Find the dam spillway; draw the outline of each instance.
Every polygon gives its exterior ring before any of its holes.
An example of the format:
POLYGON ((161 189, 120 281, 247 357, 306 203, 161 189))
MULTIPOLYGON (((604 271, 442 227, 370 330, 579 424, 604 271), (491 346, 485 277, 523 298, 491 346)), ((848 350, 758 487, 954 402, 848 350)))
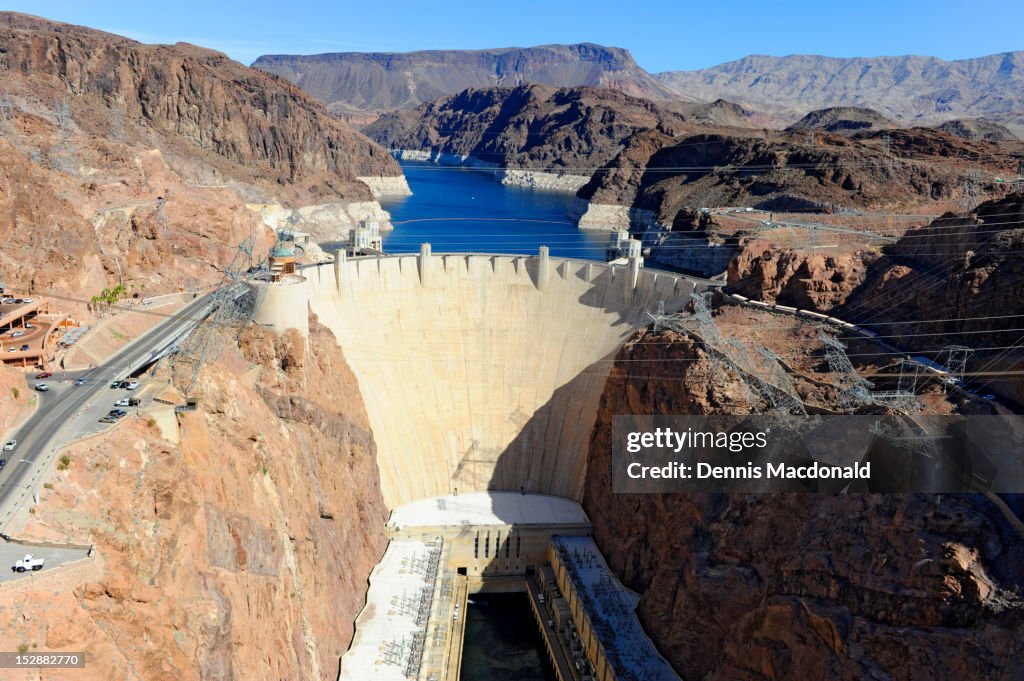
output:
POLYGON ((385 502, 393 508, 417 499, 486 490, 514 490, 581 499, 588 446, 600 398, 613 358, 622 344, 663 303, 667 313, 682 309, 703 280, 641 268, 546 256, 475 254, 432 255, 426 246, 421 254, 347 259, 303 269, 304 285, 278 288, 263 304, 256 320, 273 325, 296 325, 307 307, 334 334, 356 376, 374 434, 385 502))

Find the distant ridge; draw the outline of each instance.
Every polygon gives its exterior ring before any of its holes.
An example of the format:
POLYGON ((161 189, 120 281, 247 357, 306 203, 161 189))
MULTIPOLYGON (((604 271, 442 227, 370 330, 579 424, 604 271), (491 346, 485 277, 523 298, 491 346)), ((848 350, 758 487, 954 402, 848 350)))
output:
POLYGON ((678 98, 672 90, 638 66, 628 50, 587 43, 479 50, 440 50, 399 53, 335 53, 315 55, 268 55, 259 57, 251 66, 287 78, 326 104, 335 113, 352 115, 361 113, 414 108, 420 104, 471 88, 510 87, 531 83, 560 87, 585 86, 603 87, 619 90, 629 95, 653 99, 678 98))
POLYGON ((837 58, 809 55, 779 57, 755 55, 701 70, 656 73, 658 80, 679 94, 700 101, 724 98, 755 110, 791 116, 794 121, 810 110, 840 106, 870 108, 903 124, 927 123, 967 117, 983 117, 994 120, 1010 121, 1024 113, 1024 50, 947 62, 934 57, 910 56, 864 58, 837 58))

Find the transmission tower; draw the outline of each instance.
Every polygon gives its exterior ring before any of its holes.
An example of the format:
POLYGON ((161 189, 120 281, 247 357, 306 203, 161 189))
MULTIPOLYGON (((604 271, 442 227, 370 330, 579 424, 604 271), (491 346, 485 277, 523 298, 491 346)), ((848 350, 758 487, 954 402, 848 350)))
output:
POLYGON ((5 90, 2 96, 0 96, 0 122, 5 124, 13 119, 14 111, 12 101, 11 103, 9 92, 5 90))
POLYGON ((807 128, 807 138, 806 143, 810 146, 815 146, 815 137, 813 128, 807 128))
POLYGON ((855 370, 846 353, 846 346, 836 338, 819 331, 819 340, 823 343, 830 372, 838 379, 840 386, 838 397, 841 406, 844 411, 852 411, 864 404, 869 404, 872 400, 870 390, 873 386, 870 382, 860 376, 855 370))
POLYGON ((72 131, 73 122, 66 98, 59 100, 55 96, 53 114, 58 129, 59 141, 51 151, 51 161, 55 169, 66 174, 73 176, 77 175, 77 164, 75 151, 70 140, 72 131))
POLYGON ((882 144, 882 153, 886 158, 890 157, 891 149, 891 138, 890 133, 886 132, 881 136, 882 144))
MULTIPOLYGON (((757 347, 758 358, 738 340, 725 338, 712 317, 710 304, 711 292, 701 295, 691 294, 694 311, 688 321, 695 323, 699 337, 711 362, 714 374, 723 374, 730 370, 738 376, 753 411, 799 415, 806 415, 806 409, 794 389, 777 356, 766 348, 757 347), (760 410, 758 404, 764 404, 760 410)), ((669 328, 692 335, 692 331, 678 315, 656 317, 656 322, 669 328)))
POLYGON ((248 285, 248 270, 251 266, 255 237, 253 233, 237 247, 231 263, 225 268, 220 286, 211 294, 209 313, 178 346, 171 360, 175 367, 186 369, 188 377, 183 387, 183 392, 188 395, 195 383, 204 364, 218 355, 227 339, 228 331, 239 333, 250 320, 260 301, 258 292, 264 291, 263 287, 253 288, 248 285))
MULTIPOLYGON (((946 366, 950 375, 961 383, 963 382, 965 377, 967 364, 970 358, 974 353, 974 349, 963 345, 949 345, 942 348, 947 354, 946 366)), ((945 393, 947 383, 943 382, 943 390, 945 393)))
POLYGON ((124 139, 123 116, 119 105, 115 105, 111 110, 111 134, 112 138, 119 141, 124 139))
POLYGON ((961 205, 962 212, 967 213, 974 209, 977 204, 980 191, 981 172, 975 168, 968 171, 964 181, 964 190, 961 205))
POLYGON ((1020 161, 1018 169, 1018 177, 1014 181, 1014 192, 1024 192, 1024 161, 1020 161))

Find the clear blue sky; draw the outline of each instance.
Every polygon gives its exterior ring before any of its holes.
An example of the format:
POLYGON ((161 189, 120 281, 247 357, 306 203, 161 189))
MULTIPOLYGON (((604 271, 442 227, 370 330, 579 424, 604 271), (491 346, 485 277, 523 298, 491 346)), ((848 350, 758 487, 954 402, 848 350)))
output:
POLYGON ((732 0, 618 1, 508 0, 500 3, 481 0, 335 0, 331 2, 205 0, 110 2, 99 0, 7 0, 4 8, 119 33, 146 42, 190 42, 220 50, 245 64, 266 53, 304 54, 337 51, 404 51, 422 49, 503 47, 586 41, 628 48, 642 67, 652 71, 702 68, 750 54, 781 55, 807 53, 843 56, 918 54, 954 59, 1024 49, 1024 2, 975 4, 967 0, 732 0))

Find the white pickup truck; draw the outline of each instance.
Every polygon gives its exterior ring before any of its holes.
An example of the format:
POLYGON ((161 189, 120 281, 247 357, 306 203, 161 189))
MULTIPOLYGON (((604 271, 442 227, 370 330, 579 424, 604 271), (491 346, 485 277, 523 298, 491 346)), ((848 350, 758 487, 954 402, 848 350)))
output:
POLYGON ((30 554, 26 554, 23 558, 17 561, 12 568, 13 571, 22 573, 28 570, 37 571, 42 569, 44 565, 45 559, 39 558, 35 558, 30 554))

